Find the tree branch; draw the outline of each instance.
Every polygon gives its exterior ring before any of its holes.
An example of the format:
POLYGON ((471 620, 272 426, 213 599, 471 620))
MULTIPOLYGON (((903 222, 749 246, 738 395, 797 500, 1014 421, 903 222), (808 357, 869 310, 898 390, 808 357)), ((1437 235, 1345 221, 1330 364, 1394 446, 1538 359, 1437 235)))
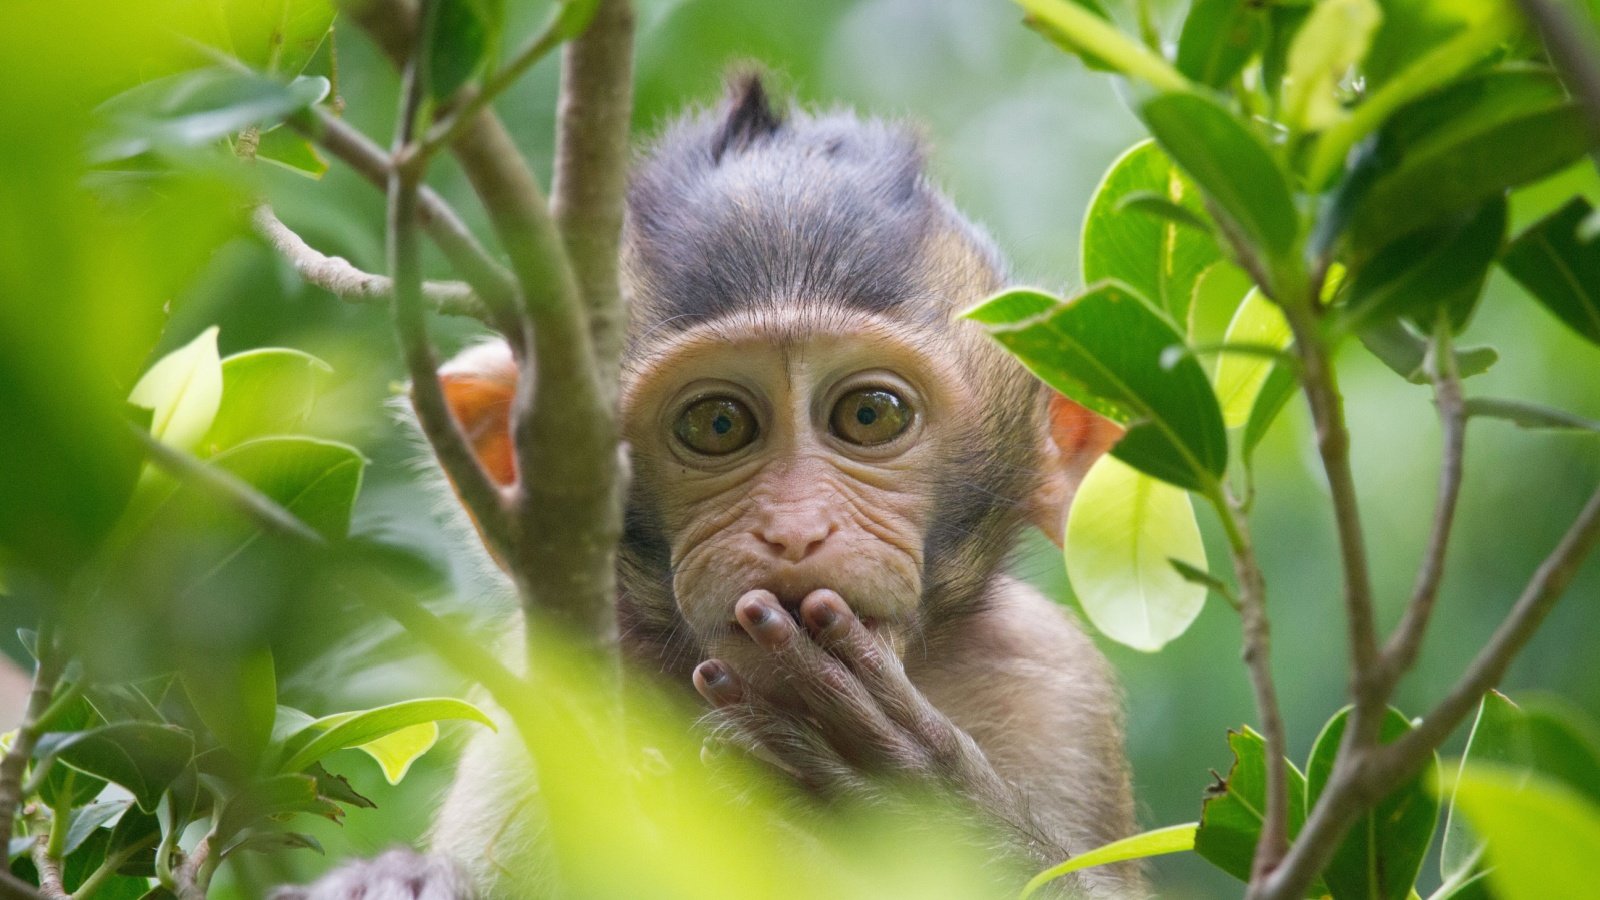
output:
POLYGON ((53 647, 54 637, 51 629, 41 627, 34 650, 38 660, 24 716, 15 733, 11 747, 0 761, 0 854, 7 847, 13 835, 13 825, 22 800, 22 776, 40 735, 39 727, 50 707, 56 683, 61 673, 61 666, 53 647))
POLYGON ((620 244, 625 199, 629 125, 631 113, 634 15, 629 0, 601 0, 588 30, 564 48, 551 208, 563 239, 587 316, 599 377, 609 408, 615 405, 626 319, 620 284, 620 244))
POLYGON ((1463 475, 1466 416, 1460 379, 1456 370, 1448 320, 1439 324, 1429 364, 1436 370, 1432 379, 1442 438, 1441 462, 1436 508, 1424 557, 1407 609, 1382 654, 1382 669, 1387 690, 1391 690, 1415 661, 1437 600, 1463 475))
POLYGON ((1270 663, 1270 621, 1266 611, 1264 579, 1253 549, 1244 515, 1218 490, 1209 497, 1221 520, 1228 538, 1237 581, 1243 636, 1243 657, 1250 679, 1265 741, 1267 762, 1266 807, 1252 866, 1253 874, 1267 873, 1275 868, 1288 850, 1289 795, 1285 760, 1287 756, 1287 738, 1270 663))
POLYGON ((1527 643, 1574 578, 1585 558, 1600 541, 1600 491, 1598 487, 1552 553, 1543 561, 1505 619, 1451 691, 1415 728, 1388 745, 1342 749, 1332 777, 1285 859, 1253 895, 1264 900, 1294 900, 1303 893, 1327 863, 1356 816, 1418 772, 1429 757, 1474 708, 1486 692, 1498 684, 1513 659, 1527 643))
POLYGON ((1547 0, 1516 0, 1527 19, 1535 23, 1552 60, 1565 82, 1584 110, 1592 140, 1600 144, 1600 67, 1592 41, 1583 35, 1593 32, 1569 10, 1547 0))
POLYGON ((12 875, 6 869, 0 869, 0 900, 41 900, 41 895, 35 887, 24 882, 12 875))
POLYGON ((34 841, 31 852, 33 862, 39 877, 39 894, 45 900, 71 900, 65 888, 62 875, 62 861, 49 853, 47 837, 41 836, 34 841))
MULTIPOLYGON (((358 269, 342 257, 330 257, 313 248, 278 218, 268 203, 261 203, 251 211, 251 224, 257 234, 290 263, 302 279, 347 301, 358 303, 387 303, 393 298, 393 279, 358 269)), ((487 315, 482 303, 464 282, 428 281, 423 283, 422 292, 429 308, 443 314, 485 319, 487 315)))

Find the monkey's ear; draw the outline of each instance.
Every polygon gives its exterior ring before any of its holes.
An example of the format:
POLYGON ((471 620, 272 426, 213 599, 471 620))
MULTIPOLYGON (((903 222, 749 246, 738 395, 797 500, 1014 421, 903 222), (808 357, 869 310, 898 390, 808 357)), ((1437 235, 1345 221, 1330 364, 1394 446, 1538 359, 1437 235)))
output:
POLYGON ((1052 391, 1048 404, 1044 442, 1044 476, 1040 493, 1035 499, 1033 519, 1036 525, 1059 546, 1063 542, 1066 513, 1078 486, 1094 463, 1122 437, 1123 429, 1115 423, 1052 391))
POLYGON ((759 141, 776 133, 783 126, 783 115, 774 108, 758 71, 748 70, 730 76, 727 89, 727 98, 720 112, 720 121, 712 136, 711 153, 714 162, 720 162, 728 151, 742 151, 759 141))
POLYGON ((509 419, 517 384, 518 369, 507 345, 501 340, 470 347, 459 354, 439 370, 439 377, 448 407, 467 438, 472 450, 491 479, 501 486, 511 485, 516 477, 509 419))

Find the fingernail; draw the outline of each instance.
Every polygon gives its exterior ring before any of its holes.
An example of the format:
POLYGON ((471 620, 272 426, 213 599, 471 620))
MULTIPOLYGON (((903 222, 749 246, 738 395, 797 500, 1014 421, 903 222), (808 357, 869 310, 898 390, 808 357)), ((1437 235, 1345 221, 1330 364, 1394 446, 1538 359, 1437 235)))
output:
POLYGON ((828 630, 837 623, 840 617, 834 608, 828 604, 817 604, 812 617, 819 630, 828 630))
POLYGON ((746 616, 751 626, 758 627, 765 624, 772 617, 772 611, 770 607, 764 604, 751 604, 747 609, 746 616))
POLYGON ((699 669, 703 682, 709 687, 719 687, 727 681, 727 672, 720 662, 713 660, 702 663, 699 669))

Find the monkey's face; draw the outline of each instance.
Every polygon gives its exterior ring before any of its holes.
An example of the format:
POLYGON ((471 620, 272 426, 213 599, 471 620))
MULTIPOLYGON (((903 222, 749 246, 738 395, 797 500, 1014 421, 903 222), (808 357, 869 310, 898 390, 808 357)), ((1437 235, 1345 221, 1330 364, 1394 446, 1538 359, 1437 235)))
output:
POLYGON ((737 663, 757 654, 733 616, 736 601, 750 590, 768 589, 792 612, 809 592, 825 587, 837 592, 867 624, 897 648, 916 624, 921 596, 931 477, 948 450, 955 410, 969 408, 970 398, 959 373, 939 360, 916 330, 865 314, 803 309, 753 312, 695 327, 639 354, 624 385, 624 427, 633 452, 636 480, 653 486, 651 500, 670 546, 672 591, 681 614, 705 651, 737 663))

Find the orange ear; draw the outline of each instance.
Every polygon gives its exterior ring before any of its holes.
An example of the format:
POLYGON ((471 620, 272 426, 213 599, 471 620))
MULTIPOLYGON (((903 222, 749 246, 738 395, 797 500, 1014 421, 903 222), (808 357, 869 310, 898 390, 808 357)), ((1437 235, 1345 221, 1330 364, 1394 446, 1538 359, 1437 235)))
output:
POLYGON ((517 384, 518 369, 506 343, 496 341, 468 348, 440 369, 439 377, 447 404, 484 469, 493 481, 502 486, 511 485, 516 479, 509 418, 517 384))
POLYGON ((1062 544, 1066 513, 1079 484, 1096 461, 1113 447, 1123 434, 1123 428, 1062 395, 1052 393, 1048 403, 1045 442, 1043 486, 1035 501, 1034 520, 1036 525, 1058 545, 1062 544))

